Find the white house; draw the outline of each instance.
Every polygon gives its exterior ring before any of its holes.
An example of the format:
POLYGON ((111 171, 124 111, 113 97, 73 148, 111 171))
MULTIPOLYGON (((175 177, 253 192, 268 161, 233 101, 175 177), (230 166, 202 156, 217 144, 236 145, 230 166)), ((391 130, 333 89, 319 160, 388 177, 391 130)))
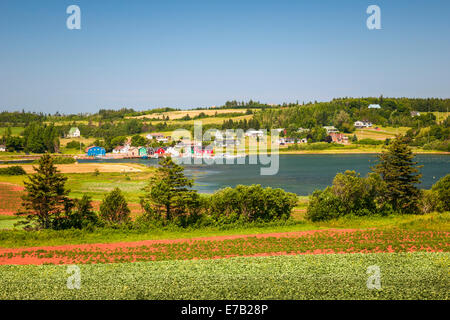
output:
POLYGON ((6 152, 6 146, 4 145, 0 145, 0 152, 6 152))
POLYGON ((372 127, 372 123, 369 121, 357 121, 353 123, 356 128, 367 128, 372 127))
POLYGON ((371 104, 367 107, 370 109, 379 109, 382 107, 378 104, 371 104))
POLYGON ((158 142, 166 143, 170 140, 166 137, 158 137, 160 138, 156 138, 157 143, 158 142))
POLYGON ((69 131, 68 135, 67 136, 67 137, 72 138, 76 138, 81 136, 80 131, 77 127, 72 127, 69 131))
POLYGON ((161 133, 153 133, 149 134, 145 137, 150 140, 154 139, 158 139, 159 137, 159 139, 164 138, 164 135, 161 133))
POLYGON ((119 146, 113 149, 113 153, 116 154, 127 154, 129 151, 130 146, 128 145, 124 145, 126 146, 119 146))
POLYGON ((250 137, 262 137, 264 136, 264 132, 261 130, 247 130, 247 133, 246 131, 245 136, 250 137))
POLYGON ((327 133, 327 134, 334 133, 338 133, 338 130, 333 126, 325 126, 322 128, 326 129, 327 133))

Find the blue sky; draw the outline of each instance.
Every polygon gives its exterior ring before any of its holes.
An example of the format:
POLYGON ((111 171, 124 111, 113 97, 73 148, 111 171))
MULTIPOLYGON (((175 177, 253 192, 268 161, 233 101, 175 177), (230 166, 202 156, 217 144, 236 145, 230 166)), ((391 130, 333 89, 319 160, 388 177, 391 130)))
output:
POLYGON ((230 99, 245 100, 252 99, 270 103, 318 100, 323 101, 336 97, 365 96, 450 97, 450 1, 396 0, 385 1, 341 0, 290 1, 284 0, 224 0, 220 1, 170 0, 159 1, 75 0, 1 0, 0 8, 0 110, 25 110, 68 113, 95 112, 100 108, 132 107, 138 110, 166 106, 182 108, 219 105, 230 99), (376 3, 381 9, 382 30, 368 30, 366 26, 366 7, 376 3), (81 30, 67 30, 66 25, 66 8, 73 3, 81 7, 81 30))

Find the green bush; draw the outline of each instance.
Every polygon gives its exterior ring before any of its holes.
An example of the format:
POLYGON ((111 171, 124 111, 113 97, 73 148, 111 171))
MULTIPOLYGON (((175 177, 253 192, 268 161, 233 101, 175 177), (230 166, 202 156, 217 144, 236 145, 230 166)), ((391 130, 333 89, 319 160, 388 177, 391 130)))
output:
POLYGON ((422 212, 422 213, 426 214, 437 210, 439 206, 439 199, 437 193, 432 191, 433 190, 423 190, 421 200, 419 205, 422 212))
POLYGON ((0 169, 0 175, 26 175, 26 173, 24 169, 20 166, 9 166, 11 167, 1 168, 0 169))
MULTIPOLYGON (((76 161, 73 157, 63 156, 53 156, 52 159, 53 164, 71 164, 76 162, 76 161)), ((38 164, 39 162, 39 160, 36 160, 32 163, 38 164)))
POLYGON ((342 148, 346 147, 342 144, 333 143, 321 142, 316 142, 318 143, 299 144, 295 144, 288 146, 288 150, 325 150, 335 148, 342 148))
POLYGON ((100 217, 106 222, 112 224, 121 224, 126 223, 130 221, 130 210, 127 203, 125 198, 119 188, 115 188, 115 189, 106 195, 100 206, 100 217))
POLYGON ((82 143, 78 141, 72 140, 71 142, 67 143, 66 148, 69 149, 79 149, 84 147, 85 145, 82 143))
POLYGON ((436 210, 441 211, 450 211, 450 174, 447 174, 447 175, 434 184, 432 188, 432 192, 436 193, 437 201, 436 210))
POLYGON ((366 139, 362 139, 355 142, 354 143, 361 145, 382 145, 384 142, 380 140, 377 140, 369 138, 364 138, 366 139))
POLYGON ((291 211, 297 203, 297 197, 295 194, 286 192, 281 189, 263 188, 259 185, 246 186, 239 185, 235 188, 226 188, 218 191, 210 197, 208 205, 208 213, 213 220, 220 225, 225 224, 235 223, 239 221, 245 222, 262 221, 285 220, 289 218, 291 211))
POLYGON ((386 185, 378 174, 370 174, 366 177, 362 177, 354 171, 345 171, 347 172, 337 174, 333 181, 332 186, 322 190, 315 191, 310 197, 306 217, 313 221, 320 221, 332 219, 347 215, 365 216, 370 215, 381 214, 385 215, 391 213, 392 209, 384 200, 384 195, 386 191, 386 185))

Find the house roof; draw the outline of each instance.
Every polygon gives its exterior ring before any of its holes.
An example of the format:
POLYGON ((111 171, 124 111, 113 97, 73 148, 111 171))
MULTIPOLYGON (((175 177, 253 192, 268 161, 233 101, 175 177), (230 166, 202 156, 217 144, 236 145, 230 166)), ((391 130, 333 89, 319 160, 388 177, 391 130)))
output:
POLYGON ((378 104, 371 104, 367 107, 370 108, 374 108, 378 109, 382 107, 378 104))
POLYGON ((69 134, 72 134, 76 132, 77 131, 78 131, 80 130, 76 127, 72 127, 71 129, 70 127, 69 134))

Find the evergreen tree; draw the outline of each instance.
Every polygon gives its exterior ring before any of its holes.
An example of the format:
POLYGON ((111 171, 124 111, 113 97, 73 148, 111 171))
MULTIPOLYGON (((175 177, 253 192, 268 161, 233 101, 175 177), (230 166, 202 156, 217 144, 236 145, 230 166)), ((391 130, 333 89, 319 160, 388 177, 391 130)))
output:
POLYGON ((119 224, 128 222, 130 219, 130 210, 127 203, 125 198, 119 188, 115 188, 115 189, 106 195, 100 206, 100 217, 107 222, 114 224, 119 224))
POLYGON ((141 200, 141 205, 146 212, 149 213, 155 210, 159 213, 164 211, 166 220, 170 221, 176 216, 186 213, 190 207, 198 205, 198 192, 187 189, 193 186, 193 180, 186 178, 183 172, 184 168, 176 164, 169 156, 161 160, 156 174, 151 177, 149 183, 143 190, 147 193, 141 200))
POLYGON ((379 158, 379 163, 375 166, 374 171, 381 175, 387 186, 387 191, 386 198, 395 211, 403 213, 418 213, 419 209, 418 206, 421 194, 416 185, 420 183, 420 179, 422 175, 418 173, 421 166, 417 166, 417 162, 413 161, 414 157, 412 150, 405 141, 404 137, 399 135, 387 146, 387 150, 383 151, 379 158))
POLYGON ((16 213, 19 215, 26 215, 26 221, 20 223, 28 226, 33 226, 39 229, 43 229, 52 228, 56 219, 60 218, 63 213, 71 209, 72 203, 68 197, 69 191, 65 187, 67 178, 60 173, 54 165, 52 159, 49 154, 44 154, 39 161, 39 166, 33 168, 36 172, 28 177, 28 181, 24 181, 25 189, 25 194, 22 198, 23 211, 16 213))

